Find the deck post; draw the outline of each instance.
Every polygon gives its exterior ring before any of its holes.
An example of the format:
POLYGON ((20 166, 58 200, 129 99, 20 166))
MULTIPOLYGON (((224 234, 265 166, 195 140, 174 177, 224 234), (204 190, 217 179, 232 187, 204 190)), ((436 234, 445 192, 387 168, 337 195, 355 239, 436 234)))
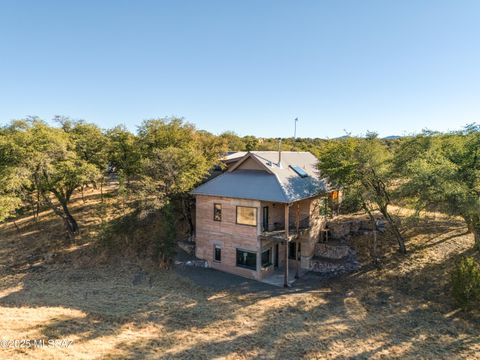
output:
POLYGON ((288 261, 289 241, 289 204, 285 204, 285 260, 284 281, 284 286, 286 289, 289 285, 288 284, 288 273, 289 269, 288 268, 289 266, 288 261))
POLYGON ((300 220, 300 211, 299 202, 297 202, 296 217, 296 230, 295 249, 295 254, 296 270, 295 279, 299 279, 299 262, 298 257, 299 253, 298 251, 298 247, 300 236, 299 232, 300 226, 299 222, 300 220))

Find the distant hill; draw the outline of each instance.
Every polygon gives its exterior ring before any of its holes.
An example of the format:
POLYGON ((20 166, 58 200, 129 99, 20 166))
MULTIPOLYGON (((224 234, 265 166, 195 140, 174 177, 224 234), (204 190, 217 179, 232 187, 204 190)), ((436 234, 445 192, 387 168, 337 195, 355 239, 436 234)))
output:
MULTIPOLYGON (((384 140, 396 140, 402 138, 402 136, 396 135, 392 135, 381 138, 384 140)), ((332 140, 343 139, 353 137, 358 137, 362 138, 364 136, 357 136, 347 135, 343 135, 343 136, 332 138, 332 140)))

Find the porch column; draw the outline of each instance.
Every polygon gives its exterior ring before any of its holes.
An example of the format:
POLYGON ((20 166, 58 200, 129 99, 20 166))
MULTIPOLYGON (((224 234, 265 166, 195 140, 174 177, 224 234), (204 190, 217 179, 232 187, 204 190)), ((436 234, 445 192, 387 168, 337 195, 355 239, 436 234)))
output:
POLYGON ((288 287, 288 270, 289 272, 288 265, 288 261, 289 241, 289 204, 285 204, 285 260, 284 283, 284 287, 288 287))
POLYGON ((300 230, 299 231, 300 222, 299 224, 300 218, 300 211, 299 202, 297 202, 296 217, 296 230, 295 249, 295 254, 296 270, 295 279, 299 279, 299 266, 300 266, 298 258, 299 253, 298 248, 299 248, 300 230))
POLYGON ((257 211, 257 247, 256 268, 256 276, 259 281, 262 277, 261 265, 262 245, 260 235, 262 231, 261 225, 262 226, 261 220, 262 218, 261 210, 262 208, 261 204, 261 202, 259 207, 260 211, 257 211))

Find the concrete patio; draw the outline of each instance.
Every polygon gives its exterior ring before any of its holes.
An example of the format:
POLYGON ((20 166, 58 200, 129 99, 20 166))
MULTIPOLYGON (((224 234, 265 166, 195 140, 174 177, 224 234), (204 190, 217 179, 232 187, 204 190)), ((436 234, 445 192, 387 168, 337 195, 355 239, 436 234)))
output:
MULTIPOLYGON (((284 278, 285 276, 283 268, 277 269, 270 275, 259 281, 275 286, 282 287, 284 286, 284 278)), ((292 286, 294 282, 298 280, 295 276, 296 274, 296 266, 290 264, 289 268, 288 279, 288 286, 292 286)), ((307 272, 299 268, 299 279, 307 272)))

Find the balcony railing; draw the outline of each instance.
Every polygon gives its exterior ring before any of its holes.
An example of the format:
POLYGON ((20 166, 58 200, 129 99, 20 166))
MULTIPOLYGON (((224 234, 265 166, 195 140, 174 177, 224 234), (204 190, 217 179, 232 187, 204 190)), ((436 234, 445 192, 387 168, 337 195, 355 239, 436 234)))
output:
MULTIPOLYGON (((267 231, 263 231, 260 236, 265 239, 269 239, 279 241, 285 241, 285 224, 275 223, 272 230, 267 231)), ((310 228, 310 219, 311 218, 307 217, 299 221, 298 231, 297 235, 297 225, 294 223, 290 223, 289 230, 289 239, 295 238, 298 235, 302 236, 307 233, 310 228)))

